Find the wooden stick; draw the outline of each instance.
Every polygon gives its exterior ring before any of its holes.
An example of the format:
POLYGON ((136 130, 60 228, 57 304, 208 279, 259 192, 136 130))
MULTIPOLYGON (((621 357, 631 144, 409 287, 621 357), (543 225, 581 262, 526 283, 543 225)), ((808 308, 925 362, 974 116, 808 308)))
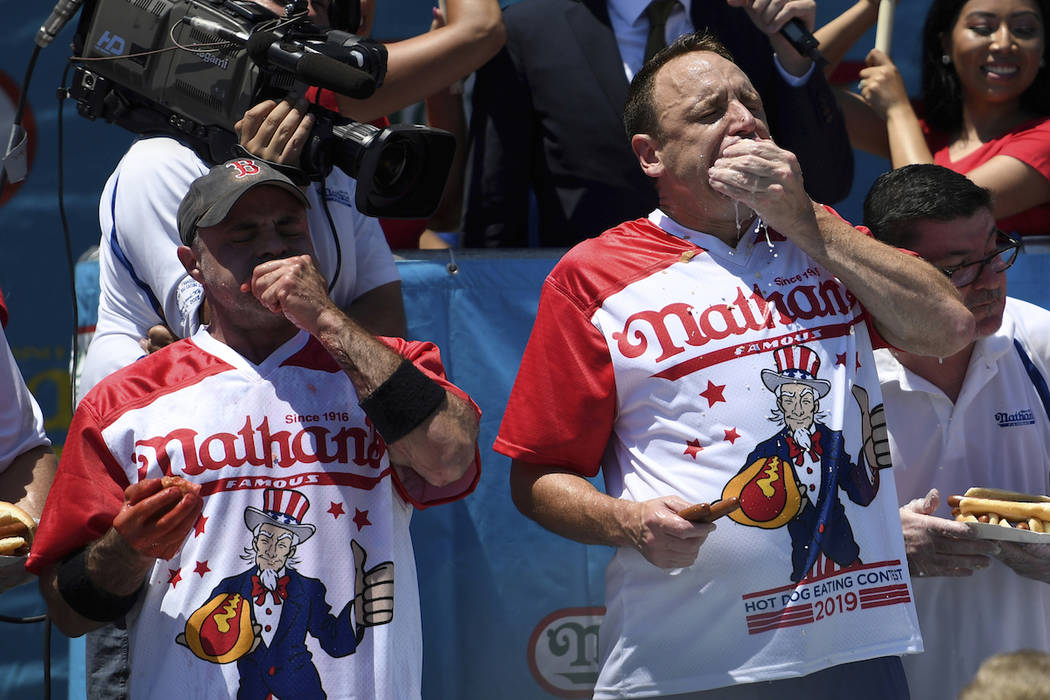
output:
POLYGON ((894 7, 894 0, 880 0, 877 24, 875 44, 875 48, 889 55, 892 38, 894 7))

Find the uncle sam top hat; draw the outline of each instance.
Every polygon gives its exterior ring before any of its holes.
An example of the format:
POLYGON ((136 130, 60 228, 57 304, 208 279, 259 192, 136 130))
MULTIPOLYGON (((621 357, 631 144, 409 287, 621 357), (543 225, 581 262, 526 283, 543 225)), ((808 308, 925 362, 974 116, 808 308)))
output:
POLYGON ((260 510, 250 506, 246 508, 244 516, 246 526, 253 532, 261 524, 271 524, 291 531, 298 537, 300 542, 307 540, 315 531, 315 525, 301 522, 310 505, 308 499, 298 491, 272 488, 266 488, 263 495, 263 509, 260 510))
POLYGON ((774 359, 777 367, 776 371, 763 369, 761 373, 762 381, 771 392, 781 385, 791 383, 802 384, 814 389, 819 399, 828 393, 830 389, 830 382, 816 377, 820 364, 820 360, 816 353, 804 345, 793 345, 780 348, 774 351, 774 359))

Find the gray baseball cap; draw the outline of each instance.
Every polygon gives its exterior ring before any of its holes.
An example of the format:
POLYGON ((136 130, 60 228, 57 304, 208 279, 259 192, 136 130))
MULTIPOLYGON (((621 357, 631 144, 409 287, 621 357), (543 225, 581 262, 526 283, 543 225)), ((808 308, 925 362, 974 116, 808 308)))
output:
POLYGON ((293 194, 306 208, 310 206, 305 194, 284 174, 262 161, 250 158, 237 158, 215 166, 209 172, 195 180, 180 204, 177 215, 178 230, 183 243, 189 245, 194 239, 197 228, 205 228, 222 223, 238 200, 251 189, 262 185, 279 187, 293 194))

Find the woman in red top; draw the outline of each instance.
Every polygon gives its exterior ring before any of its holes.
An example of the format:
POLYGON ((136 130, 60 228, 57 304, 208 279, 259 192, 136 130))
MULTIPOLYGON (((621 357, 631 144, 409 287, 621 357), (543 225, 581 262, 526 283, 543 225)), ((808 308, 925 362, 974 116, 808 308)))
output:
MULTIPOLYGON (((962 173, 992 192, 998 228, 1021 235, 1050 234, 1050 79, 1046 71, 1045 0, 933 0, 923 31, 922 74, 922 119, 916 113, 897 68, 883 51, 871 50, 866 59, 866 67, 860 71, 860 94, 839 92, 853 146, 890 159, 894 168, 913 163, 935 163, 962 173)), ((823 52, 833 62, 844 55, 849 46, 874 23, 879 0, 862 0, 817 33, 823 52)))

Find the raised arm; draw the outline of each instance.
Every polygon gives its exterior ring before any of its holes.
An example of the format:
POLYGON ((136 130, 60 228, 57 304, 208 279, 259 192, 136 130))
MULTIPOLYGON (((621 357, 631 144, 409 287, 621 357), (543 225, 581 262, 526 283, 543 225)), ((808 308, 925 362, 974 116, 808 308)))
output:
POLYGON ((879 332, 887 342, 903 350, 917 354, 945 357, 959 351, 973 339, 974 320, 948 279, 925 261, 897 250, 865 235, 809 198, 802 187, 801 175, 795 156, 765 139, 741 140, 727 148, 710 170, 711 185, 717 191, 746 205, 759 214, 765 222, 790 239, 812 258, 836 275, 869 311, 879 332))
POLYGON ((344 314, 327 295, 325 280, 309 255, 264 262, 255 268, 251 284, 251 292, 271 311, 282 314, 297 326, 316 337, 346 373, 361 398, 361 404, 387 443, 392 463, 409 467, 431 485, 445 486, 462 478, 474 462, 479 417, 469 402, 443 388, 344 314))
POLYGON ((743 8, 759 30, 767 35, 782 67, 789 73, 797 77, 803 76, 812 67, 812 60, 807 56, 799 55, 779 31, 790 19, 799 19, 811 32, 814 27, 816 4, 814 0, 788 0, 782 3, 769 3, 762 0, 726 0, 730 6, 743 8))
POLYGON ((469 75, 499 51, 506 39, 498 0, 447 0, 447 24, 427 33, 387 45, 388 55, 388 71, 383 85, 368 99, 358 100, 338 95, 341 113, 361 121, 371 121, 423 100, 435 91, 469 75))
POLYGON ((859 0, 841 14, 815 31, 814 36, 818 40, 820 50, 827 62, 824 68, 825 75, 830 75, 857 41, 877 22, 879 0, 859 0))
POLYGON ((510 481, 512 498, 519 511, 552 532, 585 544, 595 544, 636 549, 650 562, 661 568, 688 567, 695 562, 700 547, 715 528, 714 524, 692 523, 676 514, 690 504, 676 495, 638 502, 614 498, 601 492, 581 476, 555 467, 513 460, 510 481))

